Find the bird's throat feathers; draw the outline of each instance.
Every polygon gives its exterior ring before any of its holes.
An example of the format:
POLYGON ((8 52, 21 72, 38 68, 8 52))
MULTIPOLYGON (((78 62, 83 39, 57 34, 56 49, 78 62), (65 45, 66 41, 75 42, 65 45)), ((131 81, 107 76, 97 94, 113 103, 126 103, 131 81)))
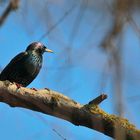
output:
POLYGON ((28 52, 29 57, 28 55, 29 62, 30 62, 34 65, 41 67, 42 65, 42 59, 43 59, 42 55, 39 54, 33 51, 32 52, 28 52))

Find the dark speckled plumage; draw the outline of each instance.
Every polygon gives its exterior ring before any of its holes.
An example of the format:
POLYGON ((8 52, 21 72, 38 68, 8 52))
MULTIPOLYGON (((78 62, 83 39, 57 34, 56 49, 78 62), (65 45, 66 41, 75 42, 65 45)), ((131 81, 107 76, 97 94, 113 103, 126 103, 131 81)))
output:
POLYGON ((48 49, 42 44, 38 42, 34 42, 27 47, 26 51, 19 54, 13 58, 10 62, 4 69, 1 73, 0 75, 0 79, 1 81, 8 80, 12 82, 16 82, 16 83, 20 84, 25 87, 29 85, 35 78, 38 74, 42 66, 42 62, 43 60, 42 56, 44 52, 52 52, 52 51, 48 49))

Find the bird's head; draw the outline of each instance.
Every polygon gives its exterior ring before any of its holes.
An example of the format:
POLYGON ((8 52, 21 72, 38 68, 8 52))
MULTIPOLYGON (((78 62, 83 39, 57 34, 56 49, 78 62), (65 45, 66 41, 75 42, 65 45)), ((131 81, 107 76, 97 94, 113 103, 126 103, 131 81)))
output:
POLYGON ((27 48, 26 51, 29 52, 37 53, 37 54, 41 55, 45 52, 50 52, 50 53, 54 52, 46 47, 46 46, 39 42, 35 42, 31 43, 27 48))

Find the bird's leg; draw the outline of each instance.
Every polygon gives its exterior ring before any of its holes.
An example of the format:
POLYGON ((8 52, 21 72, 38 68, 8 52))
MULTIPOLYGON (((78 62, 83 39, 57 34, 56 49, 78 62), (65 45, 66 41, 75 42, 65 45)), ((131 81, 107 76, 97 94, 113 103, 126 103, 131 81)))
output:
POLYGON ((29 88, 35 91, 37 91, 37 89, 35 88, 29 88))
POLYGON ((13 82, 17 87, 18 90, 20 87, 23 87, 22 84, 19 84, 15 82, 13 82))

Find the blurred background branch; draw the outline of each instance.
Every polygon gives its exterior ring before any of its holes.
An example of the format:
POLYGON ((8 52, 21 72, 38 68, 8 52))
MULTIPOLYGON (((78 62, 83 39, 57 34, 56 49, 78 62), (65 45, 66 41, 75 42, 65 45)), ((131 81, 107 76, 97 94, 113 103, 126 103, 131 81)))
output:
POLYGON ((2 15, 0 17, 0 26, 3 24, 7 17, 10 13, 12 11, 17 10, 17 9, 19 6, 19 0, 10 0, 10 1, 7 7, 4 11, 2 15))

